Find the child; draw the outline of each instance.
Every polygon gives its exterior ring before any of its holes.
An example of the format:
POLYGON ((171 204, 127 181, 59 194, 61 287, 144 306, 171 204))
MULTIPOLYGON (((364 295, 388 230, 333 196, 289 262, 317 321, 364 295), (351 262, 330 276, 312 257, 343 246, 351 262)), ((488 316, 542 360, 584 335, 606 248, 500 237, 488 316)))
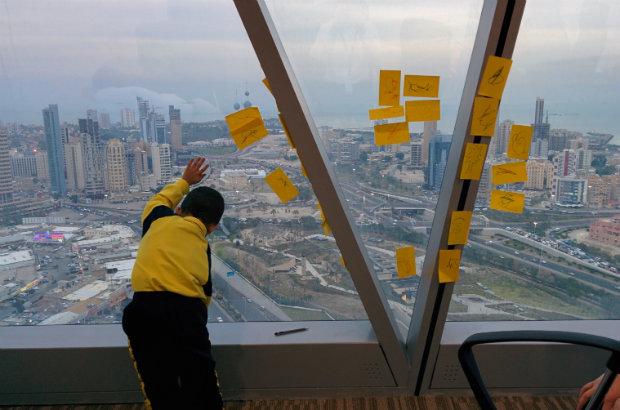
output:
POLYGON ((143 233, 132 275, 132 285, 135 291, 133 301, 124 309, 123 328, 128 337, 129 348, 141 381, 147 409, 222 409, 223 405, 206 325, 208 316, 207 310, 212 296, 211 253, 206 236, 217 228, 224 210, 224 200, 220 193, 211 188, 199 187, 189 192, 190 185, 198 183, 204 178, 208 164, 203 167, 205 158, 190 160, 181 180, 167 186, 147 203, 142 217, 143 233), (182 206, 176 207, 186 194, 182 206))

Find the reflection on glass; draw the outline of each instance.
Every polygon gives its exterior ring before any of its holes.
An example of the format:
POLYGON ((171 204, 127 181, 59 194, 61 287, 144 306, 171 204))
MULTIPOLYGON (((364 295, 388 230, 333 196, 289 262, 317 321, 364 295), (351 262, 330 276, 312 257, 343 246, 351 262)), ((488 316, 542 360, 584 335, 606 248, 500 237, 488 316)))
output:
POLYGON ((0 51, 3 61, 0 83, 4 98, 0 102, 0 218, 0 325, 31 325, 120 323, 123 309, 133 296, 130 279, 142 232, 140 222, 145 203, 166 184, 179 179, 190 157, 206 156, 212 168, 204 183, 221 191, 228 205, 219 229, 208 237, 213 253, 214 297, 209 309, 210 322, 317 320, 355 320, 367 317, 332 236, 325 239, 316 200, 309 180, 302 176, 300 162, 284 134, 274 99, 262 82, 264 76, 232 1, 221 0, 208 2, 174 1, 123 4, 123 13, 112 3, 68 1, 29 5, 9 0, 0 12, 0 51), (239 152, 223 117, 247 107, 259 107, 269 135, 239 152), (300 193, 284 206, 263 178, 280 166, 300 193))
POLYGON ((618 177, 620 124, 617 119, 619 82, 618 18, 620 7, 613 2, 550 1, 527 3, 513 58, 514 62, 501 104, 501 110, 482 175, 468 245, 464 248, 460 279, 454 287, 448 321, 617 319, 620 315, 620 279, 618 275, 620 250, 617 233, 620 227, 618 177), (490 173, 490 166, 512 161, 505 156, 511 145, 510 132, 517 124, 534 127, 527 163, 528 180, 523 183, 494 186, 490 173), (493 188, 526 194, 523 215, 489 210, 489 199, 493 188))
MULTIPOLYGON (((435 2, 381 1, 325 2, 318 6, 314 3, 268 0, 267 4, 321 138, 345 195, 349 209, 365 244, 377 276, 401 331, 407 333, 420 277, 398 279, 395 250, 408 246, 415 246, 417 272, 421 271, 429 230, 432 225, 437 196, 442 181, 452 134, 483 1, 449 1, 435 2), (401 70, 401 96, 412 92, 404 93, 405 75, 440 76, 439 96, 441 108, 441 121, 409 122, 409 142, 376 146, 373 126, 403 122, 405 118, 399 117, 369 121, 369 110, 379 108, 380 70, 401 70)), ((401 105, 416 99, 408 96, 400 99, 401 105)))

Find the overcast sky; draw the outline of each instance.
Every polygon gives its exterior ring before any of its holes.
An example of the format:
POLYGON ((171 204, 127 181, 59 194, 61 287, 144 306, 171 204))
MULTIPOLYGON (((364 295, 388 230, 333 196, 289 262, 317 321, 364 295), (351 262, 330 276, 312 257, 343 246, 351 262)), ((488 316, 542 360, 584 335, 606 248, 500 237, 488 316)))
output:
MULTIPOLYGON (((136 95, 151 101, 165 117, 169 103, 181 108, 184 121, 209 121, 231 113, 236 99, 243 104, 247 84, 251 102, 266 116, 277 114, 274 100, 261 83, 264 75, 231 0, 147 0, 118 1, 54 0, 40 1, 4 0, 0 5, 0 121, 42 124, 41 109, 52 103, 58 104, 61 120, 74 123, 91 108, 110 113, 113 122, 119 121, 120 108, 136 108, 136 95)), ((452 132, 482 6, 482 0, 362 0, 342 1, 320 0, 266 0, 317 124, 350 127, 368 126, 367 110, 376 107, 379 69, 400 69, 405 74, 441 75, 442 120, 438 127, 445 133, 452 132)), ((515 51, 513 67, 502 102, 500 118, 527 125, 533 121, 536 96, 544 98, 550 114, 580 114, 572 116, 550 116, 551 127, 620 134, 619 108, 620 74, 620 3, 612 0, 529 0, 515 51)), ((421 130, 420 124, 411 124, 411 131, 421 130)))

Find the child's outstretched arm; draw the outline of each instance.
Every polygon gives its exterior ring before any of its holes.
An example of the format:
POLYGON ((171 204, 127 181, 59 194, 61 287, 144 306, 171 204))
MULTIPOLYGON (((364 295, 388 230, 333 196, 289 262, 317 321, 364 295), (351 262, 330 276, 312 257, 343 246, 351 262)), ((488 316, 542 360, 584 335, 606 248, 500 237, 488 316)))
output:
POLYGON ((189 186, 199 182, 206 176, 205 172, 209 165, 203 165, 206 160, 205 158, 200 158, 195 160, 191 158, 181 180, 174 183, 167 185, 146 204, 142 217, 143 225, 148 216, 158 207, 163 206, 173 211, 185 195, 189 194, 189 186))

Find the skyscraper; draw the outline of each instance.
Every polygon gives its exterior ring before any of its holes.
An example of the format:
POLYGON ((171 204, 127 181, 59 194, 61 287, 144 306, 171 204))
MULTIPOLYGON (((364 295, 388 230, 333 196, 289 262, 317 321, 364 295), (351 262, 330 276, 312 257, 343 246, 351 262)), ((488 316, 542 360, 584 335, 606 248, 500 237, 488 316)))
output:
POLYGON ((60 126, 60 132, 62 145, 63 161, 63 173, 65 178, 67 178, 67 171, 65 147, 69 142, 70 140, 70 129, 65 121, 60 126))
POLYGON ((150 134, 151 142, 157 142, 158 144, 162 144, 166 143, 165 122, 165 118, 163 115, 151 112, 148 119, 150 124, 151 129, 150 134))
POLYGON ((98 123, 91 120, 82 119, 78 119, 80 130, 80 139, 82 151, 82 155, 84 180, 84 192, 86 196, 94 199, 102 197, 105 191, 104 158, 104 154, 100 140, 98 123))
POLYGON ((419 170, 423 169, 422 154, 422 149, 423 141, 412 141, 410 145, 410 164, 411 168, 415 170, 419 170))
POLYGON ((497 143, 497 154, 500 155, 506 153, 509 145, 511 130, 512 126, 514 122, 508 119, 501 122, 499 126, 499 134, 495 135, 493 139, 498 138, 497 143))
POLYGON ((62 151, 62 143, 58 110, 57 104, 50 104, 48 108, 43 109, 43 119, 48 155, 49 176, 51 181, 51 189, 56 192, 62 197, 66 197, 66 184, 64 172, 64 161, 62 151))
POLYGON ((134 128, 135 126, 135 113, 134 109, 126 108, 121 110, 121 127, 126 128, 134 128))
POLYGON ((151 153, 153 173, 158 181, 167 182, 171 179, 171 169, 170 146, 169 144, 165 144, 151 143, 151 153))
POLYGON ((538 98, 536 100, 535 121, 533 125, 534 129, 533 136, 533 140, 540 139, 549 140, 550 124, 543 122, 544 104, 544 99, 538 98))
POLYGON ((431 140, 437 135, 437 121, 424 121, 424 127, 422 151, 422 160, 425 164, 429 164, 429 144, 431 140))
POLYGON ((99 121, 96 109, 88 109, 87 112, 87 118, 88 120, 92 120, 93 122, 97 122, 99 121))
POLYGON ((125 148, 122 142, 118 139, 111 139, 106 146, 106 157, 108 177, 109 188, 113 196, 122 195, 127 191, 128 186, 125 148))
POLYGON ((65 146, 65 150, 67 169, 67 184, 69 189, 78 190, 83 190, 85 186, 84 179, 84 170, 83 163, 81 139, 79 137, 65 146))
POLYGON ((13 197, 13 179, 11 167, 11 161, 9 151, 8 134, 6 130, 0 130, 0 205, 9 204, 14 202, 13 197))
POLYGON ((428 167, 428 179, 427 183, 432 189, 437 190, 440 188, 447 163, 447 159, 452 139, 452 135, 442 135, 439 131, 436 136, 430 140, 428 151, 429 158, 428 167))
POLYGON ((169 105, 169 113, 171 136, 171 148, 174 150, 178 150, 182 149, 182 130, 181 109, 175 109, 173 105, 169 105))
POLYGON ((99 120, 100 128, 105 129, 110 129, 111 124, 110 121, 110 115, 107 113, 103 113, 99 114, 99 120))
POLYGON ((142 140, 149 141, 148 134, 147 120, 149 107, 149 101, 145 100, 138 96, 137 99, 139 117, 139 121, 140 127, 142 134, 142 140))

